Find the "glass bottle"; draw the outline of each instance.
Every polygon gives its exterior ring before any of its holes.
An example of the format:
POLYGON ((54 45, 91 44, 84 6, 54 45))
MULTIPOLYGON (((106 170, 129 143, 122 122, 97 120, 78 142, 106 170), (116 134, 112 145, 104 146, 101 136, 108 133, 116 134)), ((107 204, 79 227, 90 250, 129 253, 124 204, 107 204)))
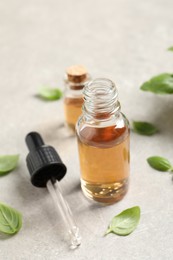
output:
POLYGON ((129 159, 130 155, 129 148, 129 133, 130 135, 128 119, 120 112, 120 104, 117 98, 117 90, 114 83, 110 80, 101 78, 100 79, 96 79, 87 83, 83 91, 84 98, 83 113, 79 119, 76 126, 81 174, 81 185, 83 192, 86 197, 101 203, 111 204, 116 202, 123 198, 126 193, 128 188, 129 170, 129 159))
POLYGON ((68 67, 66 71, 65 82, 65 87, 64 100, 64 108, 66 125, 74 132, 76 123, 79 117, 82 113, 82 107, 83 103, 82 92, 84 85, 89 79, 90 77, 85 67, 84 67, 80 65, 75 65, 75 66, 68 67))

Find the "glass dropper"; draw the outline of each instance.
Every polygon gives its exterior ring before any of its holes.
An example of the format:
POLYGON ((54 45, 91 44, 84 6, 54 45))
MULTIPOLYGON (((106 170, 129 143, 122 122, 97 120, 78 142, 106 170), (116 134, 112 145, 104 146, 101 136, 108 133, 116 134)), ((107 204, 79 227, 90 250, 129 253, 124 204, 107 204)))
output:
POLYGON ((26 143, 29 150, 29 153, 26 159, 28 169, 31 176, 31 182, 34 186, 39 187, 47 187, 48 190, 54 202, 55 209, 59 212, 65 224, 66 230, 69 235, 70 242, 70 246, 73 250, 81 244, 81 237, 79 231, 79 229, 76 224, 69 206, 62 194, 59 181, 65 176, 67 170, 61 159, 55 149, 51 146, 45 145, 43 140, 39 133, 35 132, 30 132, 26 137, 26 143))
POLYGON ((51 180, 50 179, 47 183, 47 188, 54 202, 55 208, 60 213, 65 225, 70 238, 70 245, 73 250, 81 244, 81 237, 79 233, 79 228, 77 227, 74 219, 72 213, 68 204, 64 198, 61 191, 60 185, 58 181, 54 182, 51 180))

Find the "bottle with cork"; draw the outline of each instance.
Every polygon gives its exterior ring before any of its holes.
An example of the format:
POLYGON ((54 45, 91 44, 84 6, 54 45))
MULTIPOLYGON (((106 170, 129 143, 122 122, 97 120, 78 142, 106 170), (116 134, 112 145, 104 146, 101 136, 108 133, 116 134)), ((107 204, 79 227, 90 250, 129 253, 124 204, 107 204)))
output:
POLYGON ((83 103, 82 92, 83 88, 86 83, 86 82, 90 80, 90 76, 87 71, 85 67, 81 65, 76 65, 66 68, 65 83, 64 104, 65 120, 67 126, 74 134, 75 130, 75 126, 77 121, 79 117, 82 113, 82 107, 83 103))
POLYGON ((83 192, 86 197, 98 202, 105 204, 111 204, 116 202, 123 198, 127 191, 129 178, 129 161, 130 157, 129 138, 129 125, 128 121, 120 109, 120 104, 118 100, 118 96, 116 86, 111 80, 101 78, 88 82, 85 86, 83 92, 84 98, 83 113, 81 117, 79 118, 76 129, 77 134, 79 155, 81 174, 81 185, 83 192))

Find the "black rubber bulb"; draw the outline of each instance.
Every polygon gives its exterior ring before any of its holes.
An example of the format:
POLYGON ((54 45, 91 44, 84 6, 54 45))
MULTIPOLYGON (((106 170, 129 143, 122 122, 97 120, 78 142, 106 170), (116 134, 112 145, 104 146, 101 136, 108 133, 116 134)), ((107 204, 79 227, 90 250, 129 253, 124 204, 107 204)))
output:
POLYGON ((60 157, 56 151, 52 146, 45 145, 43 140, 40 134, 36 132, 30 132, 26 137, 26 143, 29 150, 29 153, 26 158, 27 166, 31 176, 31 181, 34 186, 39 187, 46 187, 47 181, 51 179, 53 181, 57 180, 60 181, 65 175, 67 170, 60 157))
POLYGON ((26 137, 26 143, 29 150, 30 151, 37 150, 35 149, 39 148, 44 145, 44 142, 40 134, 36 132, 33 132, 29 133, 26 137))

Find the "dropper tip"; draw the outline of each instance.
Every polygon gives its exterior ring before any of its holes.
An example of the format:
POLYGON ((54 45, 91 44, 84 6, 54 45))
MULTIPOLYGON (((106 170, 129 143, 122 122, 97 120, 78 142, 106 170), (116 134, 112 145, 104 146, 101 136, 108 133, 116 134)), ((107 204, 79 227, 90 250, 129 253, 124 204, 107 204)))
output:
POLYGON ((70 247, 71 249, 75 249, 80 246, 81 242, 81 237, 79 232, 79 228, 75 226, 74 228, 73 226, 73 229, 69 231, 69 232, 71 239, 71 243, 70 247))

